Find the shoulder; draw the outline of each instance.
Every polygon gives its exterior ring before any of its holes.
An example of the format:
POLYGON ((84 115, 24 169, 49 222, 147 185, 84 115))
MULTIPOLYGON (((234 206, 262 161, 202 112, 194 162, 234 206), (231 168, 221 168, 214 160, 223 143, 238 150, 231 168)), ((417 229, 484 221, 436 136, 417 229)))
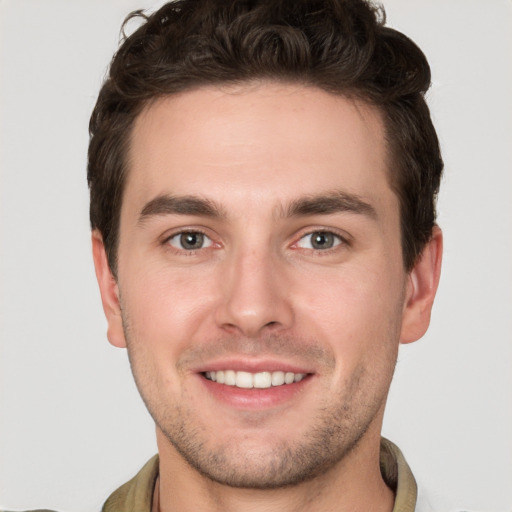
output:
POLYGON ((102 512, 150 512, 152 505, 153 495, 154 489, 159 472, 159 457, 155 454, 131 480, 127 482, 114 492, 107 500, 103 506, 102 512))

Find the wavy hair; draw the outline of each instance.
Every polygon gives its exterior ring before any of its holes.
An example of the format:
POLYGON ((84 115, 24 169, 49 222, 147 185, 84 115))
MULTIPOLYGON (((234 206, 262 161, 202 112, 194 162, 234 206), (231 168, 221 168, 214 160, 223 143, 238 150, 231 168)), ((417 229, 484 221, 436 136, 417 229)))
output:
POLYGON ((124 37, 113 59, 90 120, 90 141, 88 155, 88 182, 90 190, 90 219, 92 228, 101 231, 112 272, 116 275, 120 214, 124 185, 129 168, 127 158, 131 131, 137 116, 149 102, 160 97, 207 85, 235 84, 264 79, 317 87, 328 92, 362 100, 379 109, 384 121, 388 154, 389 183, 399 199, 404 267, 409 271, 430 239, 436 216, 436 199, 443 167, 438 140, 425 99, 431 78, 430 68, 422 51, 405 35, 386 26, 384 9, 363 0, 177 0, 167 4, 149 16, 138 10, 127 17, 122 32, 130 20, 138 17, 143 23, 133 34, 124 37))

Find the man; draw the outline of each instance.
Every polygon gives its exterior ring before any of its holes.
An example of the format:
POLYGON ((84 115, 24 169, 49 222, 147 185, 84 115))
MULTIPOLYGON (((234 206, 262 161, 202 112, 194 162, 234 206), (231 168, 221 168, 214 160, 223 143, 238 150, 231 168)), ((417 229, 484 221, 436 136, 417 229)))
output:
POLYGON ((331 510, 414 511, 418 497, 414 478, 398 448, 380 437, 384 407, 400 344, 418 340, 427 329, 440 272, 442 235, 435 223, 435 203, 442 167, 437 139, 423 96, 430 83, 429 67, 421 51, 405 36, 384 26, 379 10, 362 1, 184 1, 165 5, 124 41, 112 64, 91 119, 88 176, 90 188, 93 253, 111 344, 127 348, 137 386, 156 424, 159 456, 105 502, 104 511, 148 510, 331 510))
POLYGON ((430 83, 429 67, 421 51, 403 35, 384 26, 376 9, 361 1, 260 2, 187 0, 165 5, 124 42, 114 59, 92 116, 88 174, 90 188, 93 253, 111 344, 127 348, 136 383, 156 425, 159 455, 106 501, 104 511, 271 510, 414 511, 418 498, 415 480, 398 448, 380 437, 383 413, 400 343, 413 342, 426 332, 440 273, 442 235, 435 223, 435 203, 442 167, 437 139, 423 96, 430 83))

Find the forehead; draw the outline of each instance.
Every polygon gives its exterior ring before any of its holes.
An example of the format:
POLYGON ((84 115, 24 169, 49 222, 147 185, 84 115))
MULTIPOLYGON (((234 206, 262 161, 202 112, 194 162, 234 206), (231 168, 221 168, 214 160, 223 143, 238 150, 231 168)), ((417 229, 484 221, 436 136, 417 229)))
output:
POLYGON ((374 198, 376 202, 389 201, 390 191, 387 181, 387 163, 383 124, 378 110, 360 102, 305 86, 268 83, 228 87, 207 87, 159 99, 150 104, 138 117, 132 130, 125 201, 140 204, 162 193, 208 195, 227 201, 286 201, 289 196, 341 189, 347 192, 374 198))

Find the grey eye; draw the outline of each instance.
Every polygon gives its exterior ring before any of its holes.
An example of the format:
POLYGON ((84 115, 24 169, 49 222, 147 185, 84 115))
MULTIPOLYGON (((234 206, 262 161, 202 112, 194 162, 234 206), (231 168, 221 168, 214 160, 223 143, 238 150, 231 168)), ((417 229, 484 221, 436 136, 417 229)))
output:
POLYGON ((298 246, 302 248, 317 250, 326 250, 334 247, 338 245, 342 242, 341 238, 333 233, 326 231, 317 231, 308 234, 302 237, 298 243, 298 246))
POLYGON ((207 236, 200 232, 183 232, 175 235, 168 240, 168 243, 175 248, 190 251, 202 249, 209 246, 213 243, 207 236))

